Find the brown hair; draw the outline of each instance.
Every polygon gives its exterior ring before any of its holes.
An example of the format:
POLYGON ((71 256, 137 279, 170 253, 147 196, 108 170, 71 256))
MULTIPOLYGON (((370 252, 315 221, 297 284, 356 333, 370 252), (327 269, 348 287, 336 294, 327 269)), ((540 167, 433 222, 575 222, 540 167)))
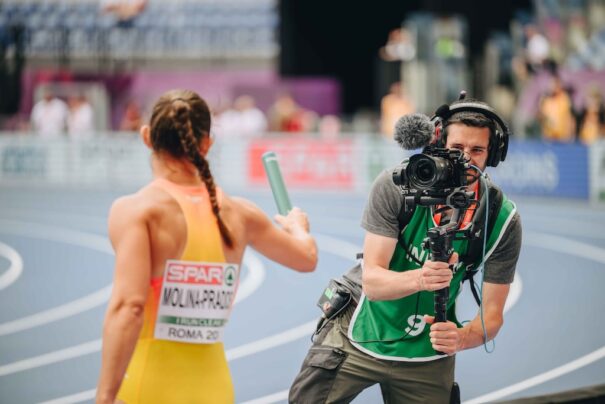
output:
MULTIPOLYGON (((447 127, 452 124, 459 123, 472 127, 477 127, 481 128, 485 127, 489 128, 490 136, 489 142, 492 143, 496 130, 496 124, 490 117, 480 113, 481 112, 467 111, 460 111, 451 115, 444 123, 445 136, 447 136, 447 127)), ((489 105, 483 102, 469 98, 465 98, 465 99, 453 102, 451 105, 453 107, 461 103, 472 103, 485 106, 489 109, 489 105)))
POLYGON ((229 230, 221 217, 217 199, 215 183, 207 160, 199 151, 199 144, 201 139, 210 135, 211 116, 207 103, 196 93, 189 90, 172 90, 162 95, 154 105, 150 123, 151 130, 150 135, 152 146, 155 152, 164 151, 176 158, 187 158, 196 168, 208 191, 212 209, 217 221, 223 242, 229 247, 233 247, 233 240, 229 230))

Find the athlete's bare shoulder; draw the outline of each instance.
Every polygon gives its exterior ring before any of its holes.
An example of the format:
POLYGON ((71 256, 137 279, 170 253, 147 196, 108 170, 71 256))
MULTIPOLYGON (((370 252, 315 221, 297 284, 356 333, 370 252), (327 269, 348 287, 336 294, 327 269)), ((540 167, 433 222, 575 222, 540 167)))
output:
POLYGON ((121 216, 123 215, 134 216, 141 218, 149 214, 158 203, 162 201, 163 193, 158 192, 154 189, 152 187, 146 186, 135 193, 123 196, 115 200, 112 205, 110 212, 110 216, 113 214, 121 216))
POLYGON ((112 205, 109 214, 109 227, 110 237, 117 232, 120 232, 129 226, 140 225, 145 225, 150 222, 153 218, 162 213, 166 206, 175 203, 172 197, 163 190, 147 185, 135 193, 121 197, 115 200, 112 205))
POLYGON ((231 196, 223 195, 223 205, 226 210, 232 211, 242 220, 247 222, 257 220, 260 218, 266 218, 265 213, 253 202, 243 197, 231 196))
POLYGON ((230 216, 236 218, 237 222, 242 224, 243 232, 246 236, 246 243, 251 242, 260 235, 273 228, 273 224, 271 220, 263 210, 253 202, 247 199, 240 197, 229 197, 227 202, 225 202, 225 206, 230 206, 230 216))

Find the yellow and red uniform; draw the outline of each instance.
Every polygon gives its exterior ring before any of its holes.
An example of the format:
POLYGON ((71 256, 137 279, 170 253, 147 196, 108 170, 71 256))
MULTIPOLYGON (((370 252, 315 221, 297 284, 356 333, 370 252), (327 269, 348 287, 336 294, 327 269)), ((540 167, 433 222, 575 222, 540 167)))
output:
MULTIPOLYGON (((208 343, 193 343, 172 341, 158 338, 156 327, 162 296, 162 287, 166 277, 162 276, 151 280, 151 285, 144 312, 144 321, 135 350, 118 394, 118 399, 126 403, 207 403, 218 404, 234 402, 233 386, 222 342, 208 343)), ((179 204, 184 214, 187 226, 187 241, 182 257, 174 257, 178 261, 194 263, 226 263, 222 242, 216 219, 212 211, 208 193, 205 187, 190 187, 180 186, 163 179, 158 179, 151 184, 160 188, 170 194, 179 204)), ((220 201, 220 190, 217 188, 217 197, 220 201)))

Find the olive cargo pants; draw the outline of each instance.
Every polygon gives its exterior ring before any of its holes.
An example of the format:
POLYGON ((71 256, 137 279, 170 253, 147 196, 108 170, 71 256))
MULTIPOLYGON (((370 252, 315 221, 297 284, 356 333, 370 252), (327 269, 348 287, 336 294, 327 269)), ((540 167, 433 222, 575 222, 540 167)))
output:
POLYGON ((346 336, 348 326, 356 305, 350 304, 343 313, 325 326, 317 336, 304 361, 301 369, 294 381, 289 394, 289 403, 297 404, 349 403, 364 389, 379 382, 384 402, 388 404, 399 403, 426 403, 445 404, 450 403, 450 396, 454 380, 454 356, 427 362, 409 362, 382 360, 365 354, 353 346, 346 336))

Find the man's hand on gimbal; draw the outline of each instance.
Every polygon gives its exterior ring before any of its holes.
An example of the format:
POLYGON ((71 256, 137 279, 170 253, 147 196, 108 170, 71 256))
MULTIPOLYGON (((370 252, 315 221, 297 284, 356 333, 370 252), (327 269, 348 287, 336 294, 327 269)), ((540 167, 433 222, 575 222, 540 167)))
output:
POLYGON ((416 271, 417 277, 417 285, 418 291, 433 291, 442 289, 449 286, 453 276, 452 271, 449 266, 458 262, 458 255, 455 251, 450 258, 448 263, 428 260, 424 262, 423 267, 416 271))
POLYGON ((462 350, 465 337, 469 329, 458 328, 456 324, 450 321, 434 323, 434 316, 425 315, 424 319, 427 324, 431 324, 429 337, 434 350, 444 353, 450 356, 462 350))

